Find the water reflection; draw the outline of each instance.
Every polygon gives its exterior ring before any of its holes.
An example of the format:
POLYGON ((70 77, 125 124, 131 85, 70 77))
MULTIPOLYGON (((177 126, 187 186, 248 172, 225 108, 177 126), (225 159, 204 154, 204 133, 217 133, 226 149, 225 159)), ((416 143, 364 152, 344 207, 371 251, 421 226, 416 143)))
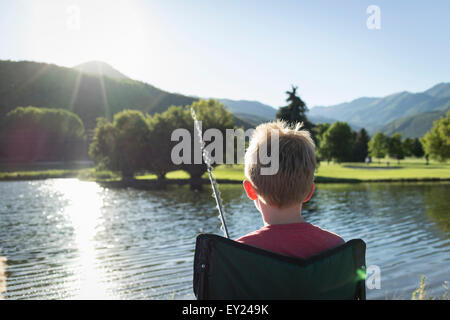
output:
MULTIPOLYGON (((192 291, 192 264, 196 236, 201 232, 221 234, 218 214, 211 191, 195 192, 187 187, 170 186, 167 190, 146 191, 129 189, 113 190, 105 189, 92 182, 82 182, 75 179, 57 179, 42 181, 0 182, 0 255, 8 257, 8 290, 3 292, 5 299, 88 299, 92 298, 149 299, 194 298, 192 291)), ((424 274, 431 294, 439 295, 441 286, 449 277, 448 271, 450 235, 448 231, 448 184, 319 184, 316 193, 303 209, 307 221, 340 234, 344 239, 361 238, 367 243, 367 263, 380 266, 382 274, 381 289, 366 292, 369 299, 382 299, 394 296, 408 299, 424 274)), ((262 220, 252 201, 248 200, 241 185, 220 185, 227 223, 232 239, 262 227, 262 220)))
POLYGON ((440 188, 434 188, 430 186, 426 186, 424 194, 425 202, 425 209, 427 214, 436 224, 443 232, 449 234, 450 232, 450 220, 449 197, 449 189, 444 186, 440 188))
POLYGON ((347 240, 357 237, 363 239, 367 245, 367 253, 366 257, 368 265, 378 265, 382 272, 382 290, 368 290, 367 295, 368 299, 401 298, 410 299, 412 291, 416 289, 422 275, 427 276, 427 288, 437 296, 442 295, 443 291, 442 284, 450 278, 447 265, 450 260, 450 253, 448 249, 450 235, 442 227, 449 223, 449 199, 442 194, 448 194, 449 183, 438 184, 434 183, 404 183, 374 184, 336 185, 320 185, 314 200, 317 212, 309 215, 309 220, 340 234, 347 240), (430 216, 430 212, 434 213, 434 217, 430 216), (433 204, 429 205, 430 199, 433 204))
POLYGON ((61 200, 67 200, 67 205, 63 208, 61 213, 67 220, 62 223, 67 223, 74 229, 74 245, 78 253, 78 259, 74 261, 78 276, 78 283, 74 283, 72 290, 78 293, 73 298, 86 299, 97 299, 112 298, 103 282, 104 276, 102 272, 97 266, 95 237, 97 233, 102 227, 102 223, 101 210, 103 202, 102 189, 96 184, 74 180, 57 180, 53 186, 55 192, 60 194, 61 200))
POLYGON ((3 293, 7 292, 6 291, 6 261, 7 261, 6 257, 4 257, 0 256, 0 300, 4 299, 3 293))

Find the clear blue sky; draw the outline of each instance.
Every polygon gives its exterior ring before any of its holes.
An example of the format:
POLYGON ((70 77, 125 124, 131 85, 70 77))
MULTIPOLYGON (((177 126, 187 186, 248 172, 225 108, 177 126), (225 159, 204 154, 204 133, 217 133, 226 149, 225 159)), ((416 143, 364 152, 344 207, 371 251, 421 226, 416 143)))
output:
POLYGON ((285 91, 293 84, 299 87, 299 93, 308 106, 337 104, 363 96, 381 96, 404 90, 415 92, 425 90, 437 83, 450 81, 450 1, 365 0, 321 1, 151 1, 13 0, 0 0, 0 59, 41 61, 70 67, 91 60, 103 60, 134 79, 141 80, 168 91, 204 97, 257 100, 277 107, 285 103, 285 91), (365 11, 370 4, 380 7, 381 30, 369 30, 365 24, 369 16, 365 11), (73 11, 67 11, 72 4, 80 10, 79 29, 69 22, 73 17, 73 11))

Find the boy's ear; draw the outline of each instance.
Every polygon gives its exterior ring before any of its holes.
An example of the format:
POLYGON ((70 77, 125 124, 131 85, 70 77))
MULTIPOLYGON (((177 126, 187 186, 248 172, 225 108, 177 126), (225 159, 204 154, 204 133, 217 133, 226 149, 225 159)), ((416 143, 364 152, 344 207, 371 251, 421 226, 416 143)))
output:
POLYGON ((309 201, 313 194, 315 190, 315 184, 313 183, 310 191, 306 197, 303 201, 304 202, 305 202, 309 201))
POLYGON ((256 200, 257 198, 257 194, 253 186, 250 181, 246 180, 243 181, 243 186, 245 190, 248 197, 252 200, 256 200))

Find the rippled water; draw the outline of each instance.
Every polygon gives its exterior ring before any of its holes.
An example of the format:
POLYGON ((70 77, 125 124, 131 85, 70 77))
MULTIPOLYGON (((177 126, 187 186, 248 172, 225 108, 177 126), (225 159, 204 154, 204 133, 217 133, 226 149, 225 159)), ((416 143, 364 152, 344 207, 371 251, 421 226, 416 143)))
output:
MULTIPOLYGON (((56 179, 41 181, 0 182, 0 258, 0 294, 7 299, 76 299, 80 298, 141 299, 194 299, 192 291, 192 267, 195 238, 199 232, 222 234, 217 210, 209 188, 202 192, 194 192, 185 187, 174 187, 165 191, 116 190, 102 188, 94 182, 83 182, 76 179, 56 179), (6 265, 6 291, 2 288, 2 271, 6 265)), ((368 299, 403 298, 409 299, 413 290, 418 286, 421 275, 425 275, 429 294, 439 296, 444 292, 443 284, 450 279, 450 249, 449 183, 422 184, 321 184, 310 202, 305 207, 304 216, 307 221, 339 234, 345 239, 362 238, 367 244, 367 264, 380 266, 381 272, 381 290, 367 290, 368 299)), ((262 226, 259 214, 244 194, 240 185, 220 185, 226 213, 226 218, 231 237, 235 238, 262 226)))

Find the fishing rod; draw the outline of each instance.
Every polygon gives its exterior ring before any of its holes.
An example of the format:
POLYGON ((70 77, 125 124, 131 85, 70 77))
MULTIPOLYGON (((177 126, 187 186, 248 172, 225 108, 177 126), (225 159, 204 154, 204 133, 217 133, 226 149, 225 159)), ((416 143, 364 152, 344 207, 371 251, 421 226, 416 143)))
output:
POLYGON ((194 120, 194 123, 200 143, 202 155, 202 157, 206 165, 214 196, 217 206, 224 233, 227 238, 230 238, 224 217, 223 209, 216 183, 212 173, 212 168, 210 162, 210 158, 205 149, 205 144, 202 136, 202 132, 194 110, 195 109, 191 108, 191 115, 194 120))

